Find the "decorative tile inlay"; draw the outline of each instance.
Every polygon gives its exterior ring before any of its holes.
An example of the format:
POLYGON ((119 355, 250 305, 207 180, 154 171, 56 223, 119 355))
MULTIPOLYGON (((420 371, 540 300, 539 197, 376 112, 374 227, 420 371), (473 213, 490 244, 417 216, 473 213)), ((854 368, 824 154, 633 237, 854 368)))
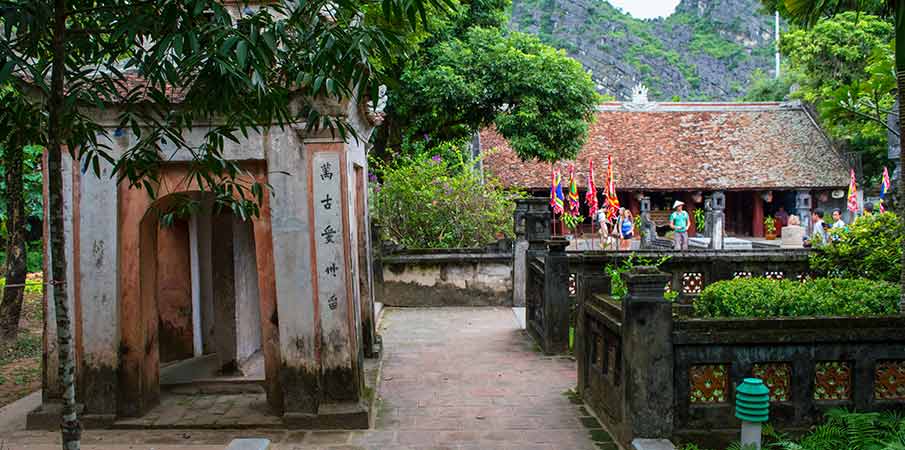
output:
POLYGON ((703 288, 703 284, 704 280, 703 274, 698 272, 687 272, 683 274, 682 281, 682 289, 683 293, 692 294, 697 294, 701 292, 703 288))
POLYGON ((726 396, 728 381, 728 374, 727 365, 723 364, 715 364, 713 365, 697 365, 693 366, 689 369, 690 391, 690 403, 694 404, 713 403, 724 403, 726 400, 726 396))
POLYGON ((753 365, 752 373, 754 377, 761 379, 770 390, 770 401, 775 402, 789 401, 791 378, 791 365, 787 363, 762 363, 753 365))
POLYGON ((741 278, 752 278, 752 274, 751 272, 743 271, 738 271, 740 272, 735 272, 733 276, 734 279, 741 278))
POLYGON ((781 271, 767 271, 764 273, 764 277, 768 279, 775 280, 782 280, 784 277, 784 273, 781 271))
POLYGON ((813 396, 815 400, 847 400, 851 398, 851 368, 849 362, 833 361, 819 362, 815 365, 815 384, 813 396))
POLYGON ((577 297, 577 277, 575 273, 570 273, 568 280, 568 293, 569 297, 577 297))
POLYGON ((897 361, 878 361, 875 370, 874 395, 877 400, 905 400, 905 361, 899 360, 897 361))

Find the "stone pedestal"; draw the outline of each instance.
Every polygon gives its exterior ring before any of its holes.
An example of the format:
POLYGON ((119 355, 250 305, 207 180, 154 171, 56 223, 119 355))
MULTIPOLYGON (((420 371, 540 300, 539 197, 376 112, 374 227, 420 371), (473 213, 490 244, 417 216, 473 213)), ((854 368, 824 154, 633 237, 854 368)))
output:
POLYGON ((545 269, 543 315, 545 328, 542 346, 545 352, 549 354, 566 353, 569 349, 569 333, 571 302, 568 294, 569 272, 569 264, 566 249, 570 242, 562 238, 548 241, 548 251, 544 259, 544 265, 545 269))
POLYGON ((705 207, 710 208, 707 212, 707 233, 710 237, 709 248, 712 250, 720 250, 724 249, 724 220, 725 196, 722 192, 716 191, 708 199, 705 207))
POLYGON ((671 437, 674 412, 672 328, 672 304, 664 299, 664 287, 671 277, 655 268, 642 266, 622 275, 629 292, 623 302, 623 331, 626 396, 627 421, 631 435, 636 438, 667 438, 671 437))

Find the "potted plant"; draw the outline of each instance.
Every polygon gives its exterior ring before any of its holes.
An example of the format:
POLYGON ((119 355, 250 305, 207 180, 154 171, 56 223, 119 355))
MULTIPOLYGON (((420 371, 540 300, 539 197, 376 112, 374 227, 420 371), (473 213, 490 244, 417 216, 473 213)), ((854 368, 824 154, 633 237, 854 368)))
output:
POLYGON ((776 230, 775 219, 771 216, 767 216, 764 220, 764 226, 765 236, 767 240, 776 240, 776 230))
POLYGON ((576 228, 584 221, 584 217, 580 215, 573 216, 569 214, 563 214, 562 219, 565 226, 570 232, 572 235, 577 237, 577 233, 575 233, 576 228))

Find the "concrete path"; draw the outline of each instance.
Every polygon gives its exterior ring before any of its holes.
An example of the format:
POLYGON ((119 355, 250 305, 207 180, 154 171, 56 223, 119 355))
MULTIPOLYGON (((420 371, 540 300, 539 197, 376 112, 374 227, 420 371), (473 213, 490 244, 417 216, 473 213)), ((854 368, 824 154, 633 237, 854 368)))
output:
MULTIPOLYGON (((335 432, 264 430, 204 430, 149 430, 143 431, 91 430, 85 431, 83 449, 110 450, 143 449, 172 450, 177 449, 206 450, 223 449, 233 438, 268 437, 276 450, 343 449, 473 449, 616 450, 609 436, 584 409, 566 395, 576 384, 575 362, 570 357, 548 357, 539 352, 518 324, 511 308, 429 308, 405 309, 387 308, 381 323, 385 354, 382 368, 379 407, 375 428, 367 431, 335 432)), ((58 433, 23 431, 19 429, 0 433, 0 449, 49 450, 58 448, 58 433)))

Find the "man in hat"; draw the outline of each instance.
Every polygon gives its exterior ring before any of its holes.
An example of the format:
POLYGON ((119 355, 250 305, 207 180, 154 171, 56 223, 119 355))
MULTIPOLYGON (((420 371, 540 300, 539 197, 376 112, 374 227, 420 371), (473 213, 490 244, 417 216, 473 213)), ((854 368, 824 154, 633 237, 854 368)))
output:
POLYGON ((688 228, 690 220, 688 213, 684 209, 684 202, 676 200, 673 206, 674 212, 670 215, 669 224, 674 233, 675 250, 688 250, 688 228))

